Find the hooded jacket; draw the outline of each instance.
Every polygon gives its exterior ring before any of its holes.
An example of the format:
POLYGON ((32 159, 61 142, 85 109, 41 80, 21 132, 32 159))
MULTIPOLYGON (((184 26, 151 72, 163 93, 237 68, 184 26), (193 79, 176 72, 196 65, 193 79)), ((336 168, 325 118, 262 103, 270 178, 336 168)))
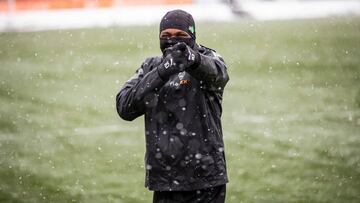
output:
POLYGON ((132 78, 126 82, 116 97, 116 106, 118 114, 122 119, 130 121, 145 114, 145 129, 146 143, 145 166, 146 172, 145 185, 149 190, 162 191, 185 191, 201 189, 226 184, 228 181, 221 122, 223 90, 229 79, 224 60, 213 50, 197 44, 195 48, 200 54, 201 59, 198 67, 172 75, 168 81, 164 81, 158 76, 157 68, 162 62, 162 57, 155 57, 147 58, 132 78))

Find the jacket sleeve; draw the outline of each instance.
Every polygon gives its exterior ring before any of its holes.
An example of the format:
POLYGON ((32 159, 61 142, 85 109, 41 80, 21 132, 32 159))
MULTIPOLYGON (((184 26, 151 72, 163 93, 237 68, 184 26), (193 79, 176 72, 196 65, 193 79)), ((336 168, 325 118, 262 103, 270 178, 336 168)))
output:
POLYGON ((154 91, 163 86, 165 82, 159 77, 158 73, 157 68, 155 68, 145 74, 144 71, 148 70, 151 61, 146 60, 142 65, 130 79, 126 81, 124 85, 116 97, 116 105, 117 111, 120 117, 125 120, 131 121, 145 113, 145 108, 146 108, 145 104, 144 99, 149 93, 154 91))
POLYGON ((217 54, 213 51, 209 52, 211 53, 205 55, 205 54, 200 53, 200 60, 199 65, 195 67, 190 69, 188 72, 194 77, 198 80, 205 85, 205 88, 212 91, 222 91, 225 86, 229 80, 229 77, 227 72, 227 68, 223 59, 217 54))

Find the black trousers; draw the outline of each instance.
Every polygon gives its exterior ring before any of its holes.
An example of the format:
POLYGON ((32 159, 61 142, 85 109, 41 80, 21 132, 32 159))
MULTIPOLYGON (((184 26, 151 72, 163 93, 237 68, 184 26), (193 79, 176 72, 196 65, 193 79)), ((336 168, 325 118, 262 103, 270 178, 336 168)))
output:
POLYGON ((154 191, 153 198, 153 203, 224 203, 225 201, 226 189, 226 184, 219 186, 191 191, 154 191))

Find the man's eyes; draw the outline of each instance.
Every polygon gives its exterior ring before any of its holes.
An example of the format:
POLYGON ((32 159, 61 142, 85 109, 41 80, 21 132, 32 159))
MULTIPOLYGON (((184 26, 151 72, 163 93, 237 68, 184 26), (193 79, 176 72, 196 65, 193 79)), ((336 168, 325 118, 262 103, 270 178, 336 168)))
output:
POLYGON ((182 33, 177 34, 178 37, 187 37, 187 35, 182 33))
POLYGON ((185 38, 189 36, 183 33, 178 33, 173 35, 169 34, 165 34, 161 35, 161 38, 165 38, 178 37, 184 37, 185 38))
POLYGON ((171 37, 171 34, 166 33, 164 34, 160 35, 163 37, 171 37))

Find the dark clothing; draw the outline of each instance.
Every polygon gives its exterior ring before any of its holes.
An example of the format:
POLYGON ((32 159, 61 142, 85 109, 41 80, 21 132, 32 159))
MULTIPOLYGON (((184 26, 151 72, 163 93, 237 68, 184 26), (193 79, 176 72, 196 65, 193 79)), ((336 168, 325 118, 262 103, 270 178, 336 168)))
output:
POLYGON ((154 191, 153 198, 153 203, 223 203, 225 202, 226 190, 226 184, 218 186, 209 188, 208 188, 191 191, 154 191))
POLYGON ((146 59, 133 77, 127 81, 118 94, 116 98, 117 111, 121 118, 130 121, 145 114, 146 149, 145 160, 146 176, 145 185, 149 190, 164 191, 185 191, 201 189, 222 185, 228 183, 221 122, 222 107, 221 105, 224 88, 229 79, 223 59, 212 50, 202 46, 196 45, 195 49, 200 53, 201 61, 199 67, 170 76, 169 81, 164 81, 158 76, 157 67, 162 63, 162 57, 154 57, 146 59))

